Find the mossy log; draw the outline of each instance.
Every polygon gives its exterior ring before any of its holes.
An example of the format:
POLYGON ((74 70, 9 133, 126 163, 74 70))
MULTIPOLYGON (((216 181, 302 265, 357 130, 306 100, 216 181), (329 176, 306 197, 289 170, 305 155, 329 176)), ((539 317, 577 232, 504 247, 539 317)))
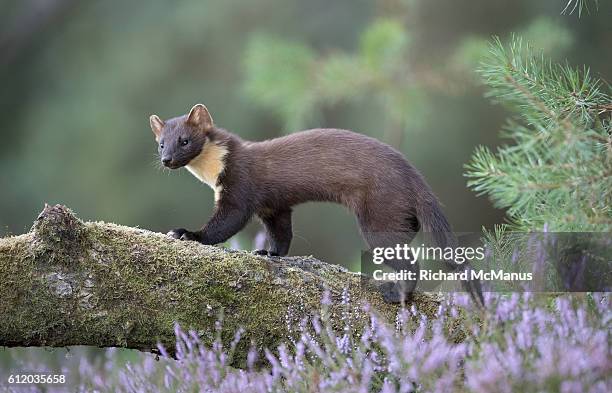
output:
MULTIPOLYGON (((293 308, 299 318, 319 310, 323 294, 327 289, 331 296, 330 313, 342 316, 342 292, 347 289, 353 311, 367 304, 383 316, 393 319, 398 306, 384 303, 375 284, 338 266, 325 263, 310 257, 267 258, 253 255, 249 252, 225 250, 220 248, 171 239, 165 235, 140 229, 99 222, 82 222, 66 206, 45 206, 28 234, 0 239, 0 346, 44 346, 59 347, 77 345, 132 348, 147 351, 155 351, 159 342, 172 351, 175 343, 174 325, 177 321, 183 328, 197 331, 204 343, 211 343, 215 336, 215 321, 224 313, 222 338, 229 341, 238 327, 245 329, 244 343, 262 348, 273 348, 289 335, 286 320, 288 309, 293 308)), ((414 296, 413 301, 418 308, 429 314, 438 307, 439 300, 432 295, 422 294, 414 296)), ((343 323, 340 317, 331 320, 343 323)))

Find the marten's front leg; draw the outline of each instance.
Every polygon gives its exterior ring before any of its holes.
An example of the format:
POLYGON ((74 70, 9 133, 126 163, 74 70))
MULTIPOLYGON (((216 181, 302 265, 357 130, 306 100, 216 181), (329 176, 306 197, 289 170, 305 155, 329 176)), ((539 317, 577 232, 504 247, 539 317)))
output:
POLYGON ((267 215, 261 217, 263 223, 266 229, 268 239, 270 244, 270 248, 269 252, 262 250, 258 250, 255 252, 262 255, 283 256, 287 255, 289 250, 292 239, 292 232, 291 209, 286 209, 284 210, 279 210, 267 215))
POLYGON ((213 215, 207 224, 199 231, 192 232, 182 228, 176 229, 169 232, 168 235, 176 239, 197 241, 203 244, 212 245, 222 243, 226 241, 242 229, 248 222, 253 214, 249 208, 240 208, 235 204, 228 201, 220 201, 213 215))

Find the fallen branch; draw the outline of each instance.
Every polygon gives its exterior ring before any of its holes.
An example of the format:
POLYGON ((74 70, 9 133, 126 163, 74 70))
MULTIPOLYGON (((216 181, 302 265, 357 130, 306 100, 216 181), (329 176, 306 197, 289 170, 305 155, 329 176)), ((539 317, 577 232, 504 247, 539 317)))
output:
MULTIPOLYGON (((240 251, 230 251, 191 242, 173 240, 163 235, 145 230, 98 222, 81 222, 66 206, 45 206, 28 234, 0 239, 0 346, 43 346, 60 347, 74 345, 131 348, 155 352, 157 343, 162 343, 172 351, 175 342, 174 323, 178 322, 183 328, 195 330, 208 345, 215 337, 215 322, 224 312, 223 339, 229 343, 239 326, 245 329, 244 349, 251 344, 261 348, 273 348, 289 335, 286 319, 288 309, 293 308, 298 316, 303 317, 320 309, 320 302, 326 288, 330 291, 332 302, 330 309, 332 315, 342 316, 341 292, 346 288, 350 296, 352 310, 368 304, 384 317, 394 318, 398 306, 384 303, 374 283, 344 269, 309 257, 264 258, 240 251)), ((428 314, 438 308, 439 300, 432 295, 423 294, 414 296, 416 307, 428 314)))

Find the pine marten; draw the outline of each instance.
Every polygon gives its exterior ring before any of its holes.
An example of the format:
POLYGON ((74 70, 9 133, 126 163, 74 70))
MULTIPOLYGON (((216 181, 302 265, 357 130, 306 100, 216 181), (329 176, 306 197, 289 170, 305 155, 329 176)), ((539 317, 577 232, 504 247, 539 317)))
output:
MULTIPOLYGON (((449 224, 435 196, 421 174, 395 149, 375 139, 351 131, 336 129, 312 129, 261 142, 250 142, 216 126, 207 108, 197 103, 188 114, 164 121, 155 115, 150 116, 150 125, 155 136, 162 165, 172 169, 185 167, 197 178, 211 187, 215 194, 215 211, 207 224, 200 231, 192 231, 182 228, 172 230, 167 234, 176 239, 197 241, 203 244, 212 245, 224 242, 241 230, 254 215, 263 222, 268 236, 269 250, 257 250, 256 253, 277 256, 287 256, 292 239, 292 207, 308 201, 323 201, 341 203, 356 215, 363 236, 370 247, 389 247, 410 242, 419 230, 430 233, 439 247, 453 246, 454 242, 449 224)), ((481 302, 482 298, 479 285, 471 281, 468 290, 481 302)), ((469 268, 454 263, 454 268, 469 268)))

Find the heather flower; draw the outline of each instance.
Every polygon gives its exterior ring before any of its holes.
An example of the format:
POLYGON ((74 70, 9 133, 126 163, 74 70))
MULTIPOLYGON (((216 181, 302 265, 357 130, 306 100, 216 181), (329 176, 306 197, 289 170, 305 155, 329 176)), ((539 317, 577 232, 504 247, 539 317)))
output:
MULTIPOLYGON (((167 392, 200 391, 223 392, 409 392, 504 392, 527 391, 550 392, 612 392, 612 355, 609 343, 612 312, 607 294, 592 294, 583 299, 566 296, 548 296, 487 294, 488 315, 475 314, 466 294, 451 295, 442 303, 434 318, 429 318, 414 308, 400 310, 393 323, 388 323, 369 310, 369 323, 358 329, 354 312, 365 312, 351 307, 349 292, 342 294, 344 327, 334 330, 329 321, 328 304, 323 304, 321 315, 300 319, 290 318, 294 335, 278 348, 258 349, 252 346, 246 354, 235 353, 246 331, 238 328, 232 341, 224 346, 221 340, 222 321, 216 324, 217 339, 210 347, 204 346, 196 332, 186 331, 176 324, 176 359, 170 358, 163 346, 159 347, 160 358, 145 354, 137 361, 123 365, 118 363, 116 350, 109 350, 103 365, 91 363, 86 357, 68 359, 74 367, 63 372, 78 375, 73 391, 126 392, 157 391, 167 392), (459 318, 468 335, 457 343, 449 328, 459 318), (248 369, 242 370, 231 367, 235 356, 244 356, 248 369)), ((33 366, 27 368, 44 370, 33 366)))

